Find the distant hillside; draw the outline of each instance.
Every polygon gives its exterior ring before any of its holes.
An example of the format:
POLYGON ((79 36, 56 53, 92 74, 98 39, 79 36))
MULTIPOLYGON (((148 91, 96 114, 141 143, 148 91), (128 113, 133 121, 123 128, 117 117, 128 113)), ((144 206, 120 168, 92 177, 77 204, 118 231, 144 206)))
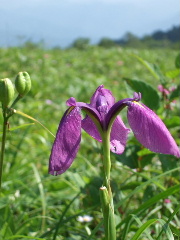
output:
POLYGON ((101 40, 98 45, 104 47, 111 47, 117 45, 127 47, 144 48, 148 47, 149 48, 164 48, 162 47, 171 48, 176 48, 176 49, 180 47, 180 26, 173 26, 170 30, 166 31, 158 30, 149 35, 146 35, 141 38, 140 38, 133 34, 129 32, 125 34, 122 38, 118 40, 114 40, 106 38, 101 39, 101 40))
POLYGON ((151 35, 148 37, 152 37, 152 39, 160 41, 163 40, 168 40, 172 42, 176 42, 180 41, 180 26, 174 26, 173 28, 167 31, 160 31, 162 30, 156 31, 151 35))

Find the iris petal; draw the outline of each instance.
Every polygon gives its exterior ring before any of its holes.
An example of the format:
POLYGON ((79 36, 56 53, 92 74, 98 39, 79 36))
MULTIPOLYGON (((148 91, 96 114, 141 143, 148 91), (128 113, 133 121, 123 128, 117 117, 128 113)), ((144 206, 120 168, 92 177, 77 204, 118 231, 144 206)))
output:
POLYGON ((100 85, 96 90, 91 98, 91 100, 90 105, 95 108, 96 108, 96 105, 98 101, 100 95, 105 97, 108 107, 108 109, 114 104, 115 100, 115 99, 112 94, 110 90, 106 89, 105 90, 103 85, 100 85))
POLYGON ((98 130, 95 124, 91 119, 89 116, 86 116, 82 121, 82 127, 89 135, 95 139, 100 142, 102 142, 102 140, 98 130))
POLYGON ((76 99, 72 97, 71 98, 67 100, 66 104, 69 106, 80 107, 78 108, 85 109, 91 113, 99 122, 101 121, 101 117, 98 111, 93 107, 89 104, 82 102, 76 102, 76 99))
POLYGON ((177 146, 173 138, 168 130, 160 118, 150 109, 146 106, 142 104, 135 102, 131 102, 130 104, 129 102, 128 113, 128 118, 129 124, 134 133, 135 136, 140 143, 150 150, 158 153, 167 154, 173 155, 177 157, 180 157, 180 151, 177 146))
POLYGON ((80 110, 81 109, 77 108, 70 107, 65 113, 60 123, 52 149, 50 158, 49 167, 49 173, 53 175, 56 175, 61 174, 67 170, 71 165, 72 163, 75 158, 79 148, 81 139, 81 119, 80 110))
POLYGON ((126 128, 126 127, 123 122, 121 118, 118 116, 115 120, 113 124, 110 137, 111 151, 117 154, 122 154, 124 151, 126 145, 128 133, 129 133, 130 129, 126 128))

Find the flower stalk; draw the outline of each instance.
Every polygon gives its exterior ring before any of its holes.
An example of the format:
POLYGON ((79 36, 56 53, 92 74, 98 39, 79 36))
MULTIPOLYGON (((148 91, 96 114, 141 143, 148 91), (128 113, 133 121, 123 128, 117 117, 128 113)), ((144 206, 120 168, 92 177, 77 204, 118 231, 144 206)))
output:
POLYGON ((0 79, 0 101, 2 106, 3 122, 3 129, 1 146, 0 161, 0 194, 1 192, 3 165, 5 150, 6 135, 8 124, 8 119, 16 112, 13 108, 16 103, 31 90, 31 80, 29 74, 26 72, 21 72, 17 75, 15 83, 17 92, 19 93, 11 105, 9 104, 12 102, 14 95, 14 87, 10 79, 6 78, 4 79, 0 79))
POLYGON ((102 137, 103 153, 103 157, 104 177, 104 183, 103 181, 104 186, 100 188, 100 196, 102 208, 104 224, 105 234, 105 239, 108 240, 116 240, 116 228, 114 214, 114 209, 112 191, 111 193, 110 178, 111 163, 110 154, 110 131, 105 131, 102 137))
POLYGON ((6 116, 7 108, 4 108, 3 111, 3 132, 2 137, 1 148, 0 163, 0 193, 1 191, 2 175, 3 163, 4 159, 5 147, 6 138, 6 134, 8 123, 8 117, 6 116))
POLYGON ((106 187, 104 186, 100 188, 100 197, 102 208, 104 224, 105 234, 105 240, 116 240, 116 229, 114 215, 114 210, 112 204, 113 199, 110 196, 108 192, 106 187))

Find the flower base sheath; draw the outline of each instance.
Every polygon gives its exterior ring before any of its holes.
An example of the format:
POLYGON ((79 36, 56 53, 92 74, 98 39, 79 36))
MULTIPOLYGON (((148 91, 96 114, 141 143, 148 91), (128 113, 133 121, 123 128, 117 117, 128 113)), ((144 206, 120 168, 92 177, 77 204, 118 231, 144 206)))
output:
POLYGON ((134 93, 134 97, 124 99, 115 103, 115 99, 110 90, 106 89, 101 85, 96 90, 91 99, 90 104, 81 102, 76 102, 76 99, 72 97, 67 101, 68 108, 64 114, 59 125, 55 140, 52 147, 49 164, 49 173, 53 175, 63 174, 71 165, 77 154, 80 145, 81 137, 81 127, 91 136, 98 141, 102 142, 102 136, 106 131, 110 131, 110 147, 111 151, 117 154, 122 154, 125 148, 128 134, 131 131, 125 125, 118 114, 123 108, 127 106, 128 110, 127 116, 130 127, 138 141, 147 148, 154 152, 173 155, 180 158, 180 151, 170 133, 162 121, 153 111, 143 104, 139 102, 141 98, 141 94, 134 93), (81 110, 85 111, 87 115, 83 120, 81 116, 81 110))

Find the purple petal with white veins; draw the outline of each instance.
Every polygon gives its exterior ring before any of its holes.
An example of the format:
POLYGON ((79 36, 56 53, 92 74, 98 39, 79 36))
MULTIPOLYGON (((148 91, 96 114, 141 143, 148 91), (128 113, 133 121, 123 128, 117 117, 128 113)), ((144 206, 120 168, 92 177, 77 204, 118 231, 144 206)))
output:
POLYGON ((135 136, 139 142, 147 148, 154 152, 173 155, 177 157, 180 157, 180 151, 173 138, 168 130, 160 118, 150 109, 146 106, 144 104, 135 102, 131 102, 130 104, 129 102, 128 113, 128 118, 129 124, 134 133, 135 136))
POLYGON ((49 164, 49 173, 53 175, 56 175, 61 174, 67 170, 71 165, 76 156, 77 153, 80 145, 81 137, 81 120, 80 109, 75 107, 76 108, 70 107, 65 113, 60 123, 56 136, 55 140, 52 147, 50 159, 49 164))
POLYGON ((123 122, 121 118, 118 116, 115 120, 112 127, 111 132, 110 139, 111 151, 117 154, 122 154, 124 151, 126 145, 128 133, 130 132, 130 129, 126 128, 126 127, 123 122))

